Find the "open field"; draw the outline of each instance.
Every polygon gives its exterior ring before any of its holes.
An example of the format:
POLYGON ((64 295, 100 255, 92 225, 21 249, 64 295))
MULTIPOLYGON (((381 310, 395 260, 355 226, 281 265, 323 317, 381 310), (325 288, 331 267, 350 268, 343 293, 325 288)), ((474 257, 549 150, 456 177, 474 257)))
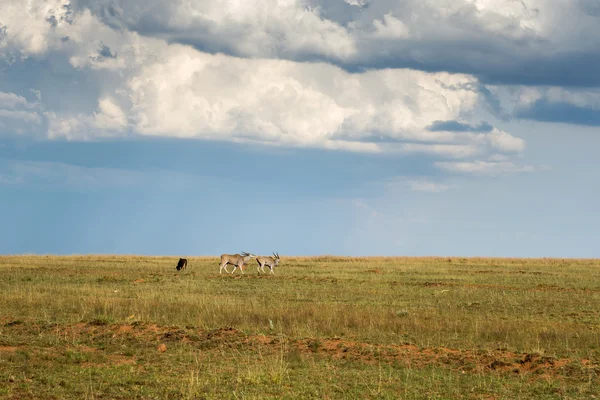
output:
POLYGON ((0 399, 260 399, 264 398, 367 399, 581 399, 600 398, 600 260, 441 258, 403 258, 283 257, 275 276, 258 276, 253 260, 242 275, 219 275, 217 257, 190 258, 187 270, 175 272, 176 257, 98 256, 0 256, 0 399))

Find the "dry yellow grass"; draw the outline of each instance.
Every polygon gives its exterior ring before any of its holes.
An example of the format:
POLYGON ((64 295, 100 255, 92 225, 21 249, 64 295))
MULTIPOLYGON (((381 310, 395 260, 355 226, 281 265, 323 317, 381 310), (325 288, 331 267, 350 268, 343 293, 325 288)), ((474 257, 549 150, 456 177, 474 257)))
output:
MULTIPOLYGON (((175 375, 170 383, 174 398, 181 398, 184 391, 192 398, 203 391, 217 398, 236 397, 212 387, 225 382, 200 379, 197 372, 212 368, 222 374, 245 364, 244 377, 234 383, 261 398, 259 386, 271 387, 273 397, 297 397, 307 383, 334 397, 393 397, 401 381, 408 398, 420 398, 419 393, 428 393, 430 398, 461 397, 465 379, 470 379, 478 396, 487 393, 497 398, 518 398, 518 393, 533 394, 510 375, 509 368, 534 361, 536 374, 549 370, 547 389, 539 382, 531 386, 548 398, 585 396, 595 390, 600 356, 600 264, 599 260, 433 257, 284 257, 274 276, 258 275, 254 261, 248 264, 244 275, 218 275, 218 257, 188 257, 189 269, 178 273, 175 268, 178 258, 110 255, 38 256, 0 256, 0 360, 14 370, 22 370, 33 359, 19 356, 18 351, 28 352, 20 337, 33 341, 40 356, 55 350, 74 363, 84 363, 101 353, 81 351, 80 344, 97 349, 99 343, 111 350, 103 358, 118 360, 120 344, 138 365, 148 352, 156 353, 158 341, 147 347, 139 337, 149 327, 178 338, 164 354, 178 371, 189 371, 187 386, 175 375), (186 352, 194 353, 207 344, 202 332, 219 332, 226 327, 238 335, 226 347, 238 351, 231 353, 218 346, 207 354, 224 359, 207 363, 206 355, 190 359, 186 352), (351 383, 337 384, 341 392, 323 390, 330 381, 318 375, 333 367, 339 376, 356 381, 355 374, 381 380, 381 385, 351 383), (366 352, 376 364, 362 357, 337 359, 330 346, 345 346, 347 354, 366 352), (404 357, 422 360, 416 371, 403 362, 404 357), (142 329, 136 337, 117 334, 122 326, 132 334, 142 329), (68 354, 54 346, 76 346, 68 354), (572 390, 560 389, 566 380, 573 384, 572 390), (251 338, 270 338, 264 343, 251 338), (395 379, 378 376, 384 372, 395 379)), ((142 381, 161 373, 152 356, 150 361, 142 381)), ((102 362, 98 373, 112 374, 111 363, 102 362)), ((44 376, 49 382, 59 378, 57 374, 44 376)), ((134 393, 129 385, 125 399, 134 393)))

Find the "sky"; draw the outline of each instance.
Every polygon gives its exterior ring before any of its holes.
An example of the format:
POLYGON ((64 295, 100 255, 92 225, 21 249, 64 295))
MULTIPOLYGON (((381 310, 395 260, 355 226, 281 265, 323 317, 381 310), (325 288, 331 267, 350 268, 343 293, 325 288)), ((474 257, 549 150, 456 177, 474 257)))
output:
POLYGON ((255 254, 381 256, 600 257, 598 242, 600 183, 600 3, 596 0, 98 0, 3 0, 0 4, 0 254, 122 254, 196 256, 247 251, 255 254))

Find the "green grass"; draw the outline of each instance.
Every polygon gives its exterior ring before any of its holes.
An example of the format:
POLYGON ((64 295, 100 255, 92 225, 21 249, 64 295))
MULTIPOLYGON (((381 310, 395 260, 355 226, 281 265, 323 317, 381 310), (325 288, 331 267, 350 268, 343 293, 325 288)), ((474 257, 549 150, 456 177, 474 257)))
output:
POLYGON ((275 276, 258 275, 254 263, 250 263, 243 275, 218 275, 218 258, 189 258, 188 270, 175 272, 176 257, 93 256, 0 256, 0 398, 80 399, 283 398, 530 399, 589 399, 600 394, 600 261, 592 260, 450 258, 347 258, 343 257, 283 258, 275 276), (160 343, 167 346, 165 353, 156 350, 160 343))

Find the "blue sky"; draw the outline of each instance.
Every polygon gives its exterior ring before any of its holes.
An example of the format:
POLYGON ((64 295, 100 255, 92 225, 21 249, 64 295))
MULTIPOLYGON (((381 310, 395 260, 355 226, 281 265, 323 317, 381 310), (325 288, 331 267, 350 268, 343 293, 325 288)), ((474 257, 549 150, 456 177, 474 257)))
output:
POLYGON ((600 8, 596 0, 459 0, 447 1, 291 0, 231 1, 145 0, 31 0, 5 0, 0 7, 0 253, 83 254, 92 253, 191 256, 246 251, 263 254, 300 255, 430 255, 534 257, 599 257, 595 232, 599 225, 600 169, 596 154, 600 146, 600 8))

